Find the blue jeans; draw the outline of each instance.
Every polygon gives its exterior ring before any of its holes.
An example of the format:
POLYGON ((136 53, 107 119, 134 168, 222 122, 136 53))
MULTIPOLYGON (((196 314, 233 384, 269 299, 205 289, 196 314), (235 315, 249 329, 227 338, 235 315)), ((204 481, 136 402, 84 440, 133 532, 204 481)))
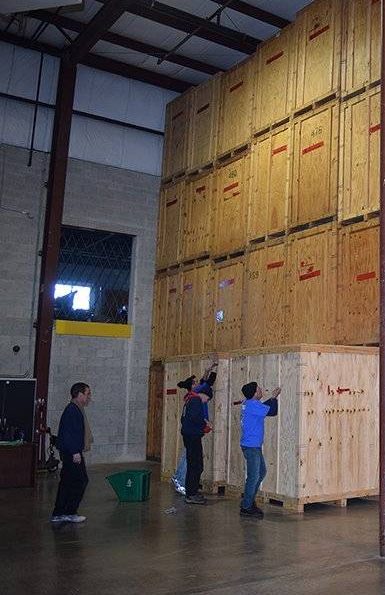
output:
POLYGON ((178 481, 181 487, 185 487, 186 475, 187 471, 187 467, 186 450, 184 449, 182 453, 175 473, 173 477, 178 481))
POLYGON ((247 464, 247 474, 242 503, 242 508, 250 509, 254 504, 255 497, 259 489, 260 485, 266 474, 266 467, 261 447, 241 447, 247 464))

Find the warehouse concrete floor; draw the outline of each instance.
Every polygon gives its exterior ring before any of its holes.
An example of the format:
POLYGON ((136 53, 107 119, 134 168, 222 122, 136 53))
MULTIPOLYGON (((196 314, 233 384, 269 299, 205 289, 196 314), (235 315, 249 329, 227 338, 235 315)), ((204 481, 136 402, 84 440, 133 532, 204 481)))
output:
POLYGON ((36 489, 0 489, 0 568, 0 592, 5 595, 113 595, 205 593, 227 595, 257 594, 262 595, 381 595, 385 593, 385 562, 379 559, 377 542, 378 526, 377 502, 354 500, 345 510, 324 504, 313 506, 300 516, 271 505, 265 507, 265 519, 261 521, 239 518, 237 501, 223 497, 211 496, 206 507, 186 505, 167 483, 159 483, 159 465, 147 463, 141 466, 153 469, 150 500, 144 503, 118 504, 114 494, 103 476, 123 468, 119 466, 97 466, 90 470, 90 484, 80 512, 89 516, 83 526, 66 524, 54 528, 48 521, 57 486, 57 476, 40 476, 36 489), (177 512, 168 512, 174 506, 177 512))

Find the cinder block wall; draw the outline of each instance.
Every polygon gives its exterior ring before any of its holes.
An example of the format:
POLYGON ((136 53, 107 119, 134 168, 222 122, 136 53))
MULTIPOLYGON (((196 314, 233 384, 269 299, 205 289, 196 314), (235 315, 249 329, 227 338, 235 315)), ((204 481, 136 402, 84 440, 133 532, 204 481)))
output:
MULTIPOLYGON (((85 380, 92 387, 94 401, 87 410, 95 439, 93 450, 89 457, 91 462, 130 461, 145 459, 147 412, 148 375, 149 366, 153 279, 155 263, 155 242, 158 205, 159 179, 154 176, 78 160, 70 160, 68 169, 63 224, 130 234, 135 236, 131 276, 130 319, 134 327, 134 334, 131 340, 54 335, 53 339, 48 400, 48 422, 55 432, 62 409, 68 401, 69 388, 73 382, 85 380)), ((16 230, 24 216, 0 210, 0 242, 12 235, 14 244, 5 252, 1 249, 1 269, 8 277, 8 292, 0 295, 0 307, 4 313, 12 303, 17 304, 19 314, 27 321, 31 321, 31 306, 21 303, 20 296, 25 290, 32 294, 37 288, 39 261, 34 265, 34 257, 40 245, 36 239, 42 233, 43 217, 26 220, 34 232, 35 244, 23 244, 16 230), (12 234, 9 230, 10 215, 17 217, 12 234), (21 265, 15 263, 16 256, 21 265)), ((47 156, 40 154, 35 155, 33 170, 27 169, 27 150, 2 146, 1 151, 3 196, 10 196, 10 207, 18 208, 30 193, 32 204, 41 203, 47 172, 47 156)), ((11 320, 6 326, 0 326, 0 345, 5 337, 10 345, 17 339, 11 320)), ((7 358, 1 360, 0 375, 6 372, 5 365, 18 357, 7 351, 7 358)))

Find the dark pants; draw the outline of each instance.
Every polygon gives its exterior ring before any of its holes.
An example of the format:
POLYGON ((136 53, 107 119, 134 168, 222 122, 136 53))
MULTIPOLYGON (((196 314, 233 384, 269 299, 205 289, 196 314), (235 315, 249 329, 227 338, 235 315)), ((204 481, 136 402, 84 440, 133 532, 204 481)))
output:
POLYGON ((186 492, 186 496, 192 496, 198 493, 201 473, 203 472, 203 456, 201 436, 193 436, 183 435, 183 439, 186 450, 187 466, 186 480, 185 484, 186 492))
POLYGON ((61 472, 60 478, 53 516, 70 515, 76 514, 88 483, 88 478, 83 455, 79 464, 73 462, 72 455, 64 453, 61 456, 63 464, 61 472))

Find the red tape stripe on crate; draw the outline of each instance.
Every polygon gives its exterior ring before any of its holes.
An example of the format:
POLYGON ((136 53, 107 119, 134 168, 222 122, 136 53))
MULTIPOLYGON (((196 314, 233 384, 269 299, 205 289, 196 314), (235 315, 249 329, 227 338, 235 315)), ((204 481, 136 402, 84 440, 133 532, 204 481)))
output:
POLYGON ((224 187, 223 191, 224 193, 229 191, 233 189, 238 187, 239 186, 239 182, 234 182, 228 186, 224 187))
POLYGON ((178 201, 178 199, 175 199, 167 203, 166 204, 166 208, 171 206, 177 203, 178 201))
POLYGON ((284 51, 283 50, 281 51, 267 59, 266 61, 266 65, 268 65, 275 61, 284 55, 284 51))
POLYGON ((374 133, 380 130, 381 130, 381 124, 378 124, 371 126, 369 129, 370 134, 374 133))
POLYGON ((272 150, 272 154, 273 156, 286 151, 288 147, 287 145, 283 145, 281 146, 276 148, 272 150))
POLYGON ((241 81, 239 82, 231 87, 230 86, 229 92, 231 93, 239 88, 243 85, 243 81, 241 81))
POLYGON ((300 281, 306 280, 315 277, 317 277, 321 275, 321 271, 319 270, 315 270, 317 271, 313 271, 300 275, 299 278, 300 281))
POLYGON ((371 279, 376 278, 376 272, 374 271, 370 271, 372 272, 362 273, 357 275, 356 277, 356 281, 363 281, 371 279))
POLYGON ((177 389, 167 389, 166 392, 167 395, 176 395, 177 393, 177 389))
POLYGON ((196 112, 198 114, 202 113, 203 112, 209 108, 210 104, 211 103, 208 103, 204 105, 199 108, 196 112))
POLYGON ((302 154, 304 155, 320 148, 324 146, 324 141, 320 141, 320 142, 314 144, 307 147, 302 150, 302 154))
POLYGON ((313 40, 330 29, 330 25, 327 25, 322 28, 317 30, 315 30, 309 34, 309 39, 310 41, 313 40))
POLYGON ((272 262, 267 264, 267 269, 269 270, 282 267, 283 265, 284 267, 284 261, 275 261, 277 262, 272 262))

